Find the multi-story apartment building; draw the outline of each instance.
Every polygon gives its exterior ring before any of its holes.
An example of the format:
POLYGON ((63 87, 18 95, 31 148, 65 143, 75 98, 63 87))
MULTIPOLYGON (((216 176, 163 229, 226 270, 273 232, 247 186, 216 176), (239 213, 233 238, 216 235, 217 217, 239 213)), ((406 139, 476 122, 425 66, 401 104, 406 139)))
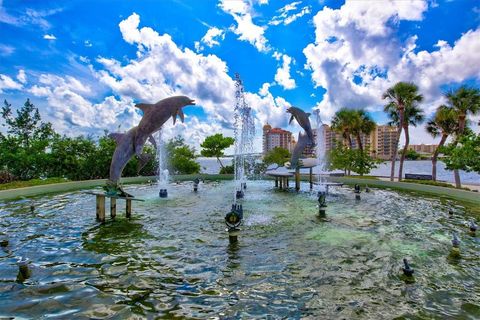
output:
POLYGON ((273 128, 267 123, 263 128, 263 153, 264 155, 269 151, 276 147, 281 147, 286 149, 291 152, 294 148, 295 142, 290 131, 285 130, 278 128, 273 128))
POLYGON ((429 154, 433 154, 438 146, 439 145, 433 144, 421 144, 419 145, 409 145, 408 149, 411 150, 413 150, 419 153, 429 154))
POLYGON ((396 148, 395 144, 397 141, 397 128, 392 126, 384 125, 377 126, 375 131, 373 145, 374 145, 375 155, 376 158, 386 160, 391 159, 392 155, 396 148))

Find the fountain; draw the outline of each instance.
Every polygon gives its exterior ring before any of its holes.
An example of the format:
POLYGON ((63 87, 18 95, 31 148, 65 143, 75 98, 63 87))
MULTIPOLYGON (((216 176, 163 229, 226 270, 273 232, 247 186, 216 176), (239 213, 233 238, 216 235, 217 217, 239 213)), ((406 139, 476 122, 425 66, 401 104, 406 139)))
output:
POLYGON ((255 131, 254 120, 252 110, 248 105, 245 100, 243 83, 238 73, 235 76, 235 90, 234 123, 234 157, 233 161, 234 169, 234 192, 232 208, 225 218, 230 241, 237 241, 237 237, 239 230, 238 228, 241 224, 243 216, 243 207, 237 204, 237 200, 244 198, 244 191, 247 187, 247 178, 251 172, 254 163, 253 152, 253 142, 255 131))
POLYGON ((325 170, 325 152, 326 148, 325 143, 323 124, 320 114, 320 110, 318 108, 314 111, 316 123, 316 146, 315 150, 316 158, 316 166, 318 171, 317 182, 318 187, 318 191, 326 191, 325 182, 322 174, 325 170))
POLYGON ((169 172, 167 168, 167 153, 164 142, 162 138, 162 128, 157 132, 156 139, 156 158, 158 165, 158 179, 159 197, 164 198, 168 197, 168 193, 167 189, 169 181, 169 172))
POLYGON ((252 110, 248 105, 245 100, 243 83, 238 73, 235 76, 235 100, 236 100, 234 108, 234 136, 235 140, 234 145, 234 167, 235 197, 234 204, 236 199, 242 198, 247 185, 247 178, 250 174, 254 164, 253 151, 253 143, 255 132, 254 118, 253 117, 252 110))

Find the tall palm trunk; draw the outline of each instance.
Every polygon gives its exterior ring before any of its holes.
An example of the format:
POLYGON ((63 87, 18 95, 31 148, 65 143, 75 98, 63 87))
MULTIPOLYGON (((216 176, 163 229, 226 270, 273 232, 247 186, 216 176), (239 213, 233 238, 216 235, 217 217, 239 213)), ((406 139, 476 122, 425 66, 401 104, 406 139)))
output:
POLYGON ((402 125, 404 121, 404 108, 403 104, 400 104, 398 109, 399 115, 399 123, 397 131, 397 135, 391 159, 391 170, 390 181, 394 181, 395 169, 395 163, 397 155, 398 150, 398 146, 402 129, 402 125))
POLYGON ((360 133, 356 134, 356 138, 358 147, 361 152, 363 152, 363 145, 362 143, 360 134, 358 134, 360 133))
MULTIPOLYGON (((455 144, 459 143, 458 142, 458 139, 463 135, 466 123, 466 114, 462 114, 464 113, 458 115, 459 122, 459 127, 458 134, 456 138, 455 144)), ((459 171, 458 169, 454 169, 454 174, 455 184, 456 188, 461 188, 461 183, 459 171)))
POLYGON ((405 125, 403 129, 405 134, 405 143, 400 160, 399 169, 398 181, 400 181, 402 180, 403 172, 403 167, 404 161, 406 157, 406 154, 408 150, 409 142, 409 129, 408 125, 409 124, 405 125))
POLYGON ((437 161, 440 149, 445 143, 448 137, 448 134, 442 133, 442 136, 438 146, 437 147, 432 157, 432 180, 435 181, 436 181, 437 166, 437 161))
MULTIPOLYGON (((344 134, 344 141, 346 140, 349 149, 350 151, 353 147, 351 136, 349 132, 347 131, 345 131, 344 134)), ((351 174, 351 170, 349 169, 345 171, 349 177, 351 174)))

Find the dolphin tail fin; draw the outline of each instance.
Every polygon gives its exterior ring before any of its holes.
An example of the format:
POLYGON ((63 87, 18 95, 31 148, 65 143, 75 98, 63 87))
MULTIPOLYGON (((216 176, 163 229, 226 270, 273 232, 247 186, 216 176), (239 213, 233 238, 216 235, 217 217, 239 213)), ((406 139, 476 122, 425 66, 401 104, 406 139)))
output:
POLYGON ((122 139, 125 134, 121 133, 112 133, 107 136, 115 141, 117 145, 122 139))

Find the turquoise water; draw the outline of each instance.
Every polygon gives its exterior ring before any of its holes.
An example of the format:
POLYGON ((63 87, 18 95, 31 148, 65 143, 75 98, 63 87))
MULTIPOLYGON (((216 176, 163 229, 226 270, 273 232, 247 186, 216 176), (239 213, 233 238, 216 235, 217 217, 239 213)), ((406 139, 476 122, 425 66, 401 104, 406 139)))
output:
POLYGON ((0 203, 0 240, 8 238, 9 246, 0 250, 0 316, 70 319, 107 318, 225 318, 390 319, 394 318, 423 319, 437 318, 480 319, 480 239, 468 234, 466 224, 472 217, 468 209, 457 203, 413 196, 386 190, 373 189, 371 193, 362 193, 362 200, 356 202, 351 188, 334 188, 329 196, 326 220, 318 218, 315 193, 274 190, 272 181, 250 181, 243 201, 245 220, 237 245, 229 245, 223 218, 231 204, 233 184, 228 182, 203 182, 195 195, 190 182, 170 185, 168 199, 159 199, 157 187, 148 185, 128 186, 127 191, 146 202, 134 202, 132 220, 124 219, 124 201, 117 201, 117 219, 102 225, 95 222, 95 197, 78 192, 0 203), (461 241, 461 259, 449 258, 451 232, 457 232, 461 241), (19 260, 27 260, 32 276, 23 283, 16 282, 19 260), (415 269, 415 282, 405 281, 400 269, 405 256, 415 269), (32 203, 35 207, 34 213, 29 210, 32 203))

